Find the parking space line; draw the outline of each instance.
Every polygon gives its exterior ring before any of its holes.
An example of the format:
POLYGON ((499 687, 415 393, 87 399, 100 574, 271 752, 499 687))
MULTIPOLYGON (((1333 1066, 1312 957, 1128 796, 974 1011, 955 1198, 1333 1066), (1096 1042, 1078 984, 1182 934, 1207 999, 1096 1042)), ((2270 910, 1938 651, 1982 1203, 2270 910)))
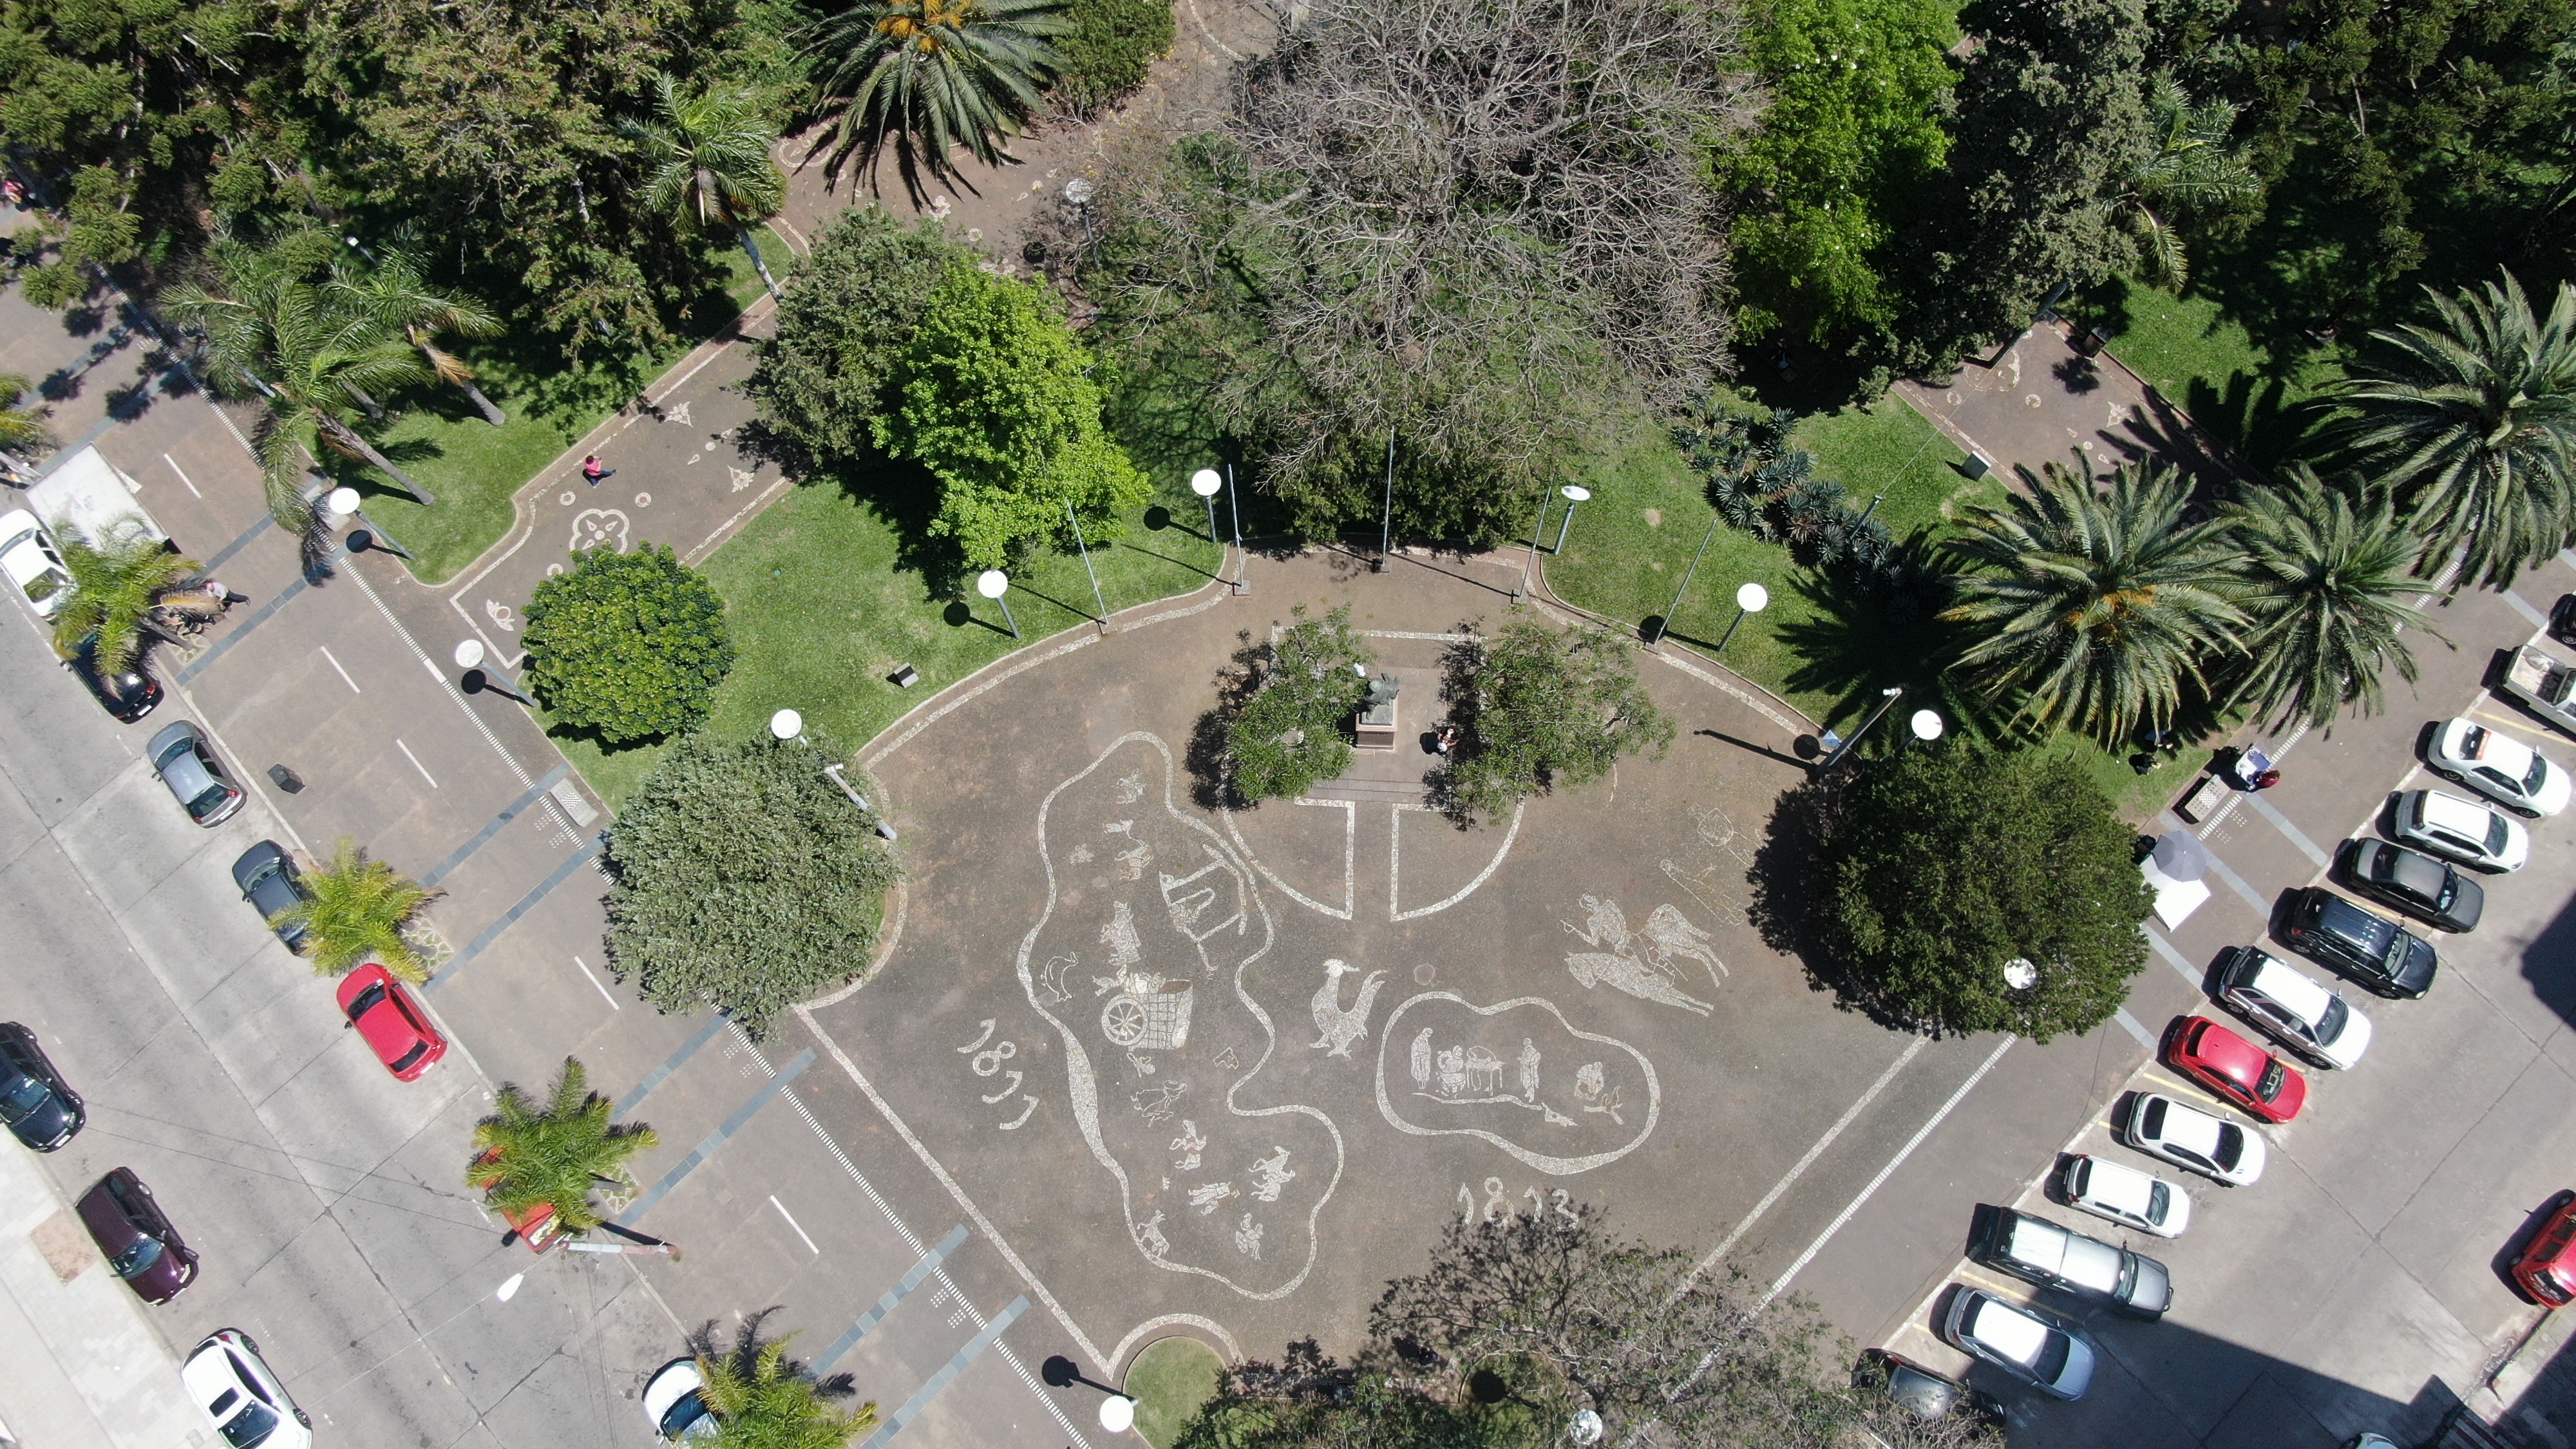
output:
POLYGON ((2153 1050, 2157 1039, 2123 1006, 2115 1009, 2114 1020, 2141 1044, 2153 1050))
POLYGON ((623 1010, 621 1005, 579 955, 575 955, 572 959, 612 1008, 612 1010, 623 1010))
MULTIPOLYGON (((2210 867, 2230 887, 2269 921, 2272 906, 2248 884, 2212 850, 2208 852, 2210 867)), ((2169 830, 2181 830, 2186 828, 2178 818, 2169 811, 2161 817, 2169 830)))
POLYGON ((2548 622, 2548 616, 2509 588, 2497 591, 2505 601, 2537 628, 2546 629, 2548 622))
POLYGON ((1773 1301, 1892 1175, 1964 1099, 2019 1038, 2008 1034, 1983 1062, 1923 1124, 1879 1172, 1771 1286, 1755 1306, 1756 1313, 1773 1301))
POLYGON ((2249 794, 2246 799, 2249 806, 2269 821, 2318 867, 2325 867, 2329 862, 2330 857, 2276 808, 2256 794, 2249 794))
POLYGON ((1019 1295, 911 1397, 863 1444, 862 1449, 879 1449, 901 1431, 909 1421, 930 1403, 995 1341, 1029 1306, 1028 1297, 1019 1295))
POLYGON ((433 789, 439 788, 438 783, 400 737, 396 737, 395 742, 401 751, 433 789))
POLYGON ((624 1222, 634 1226, 675 1187, 705 1161, 816 1059, 815 1051, 808 1049, 792 1060, 758 1090, 746 1104, 688 1154, 624 1213, 624 1222))
POLYGON ((615 1113, 619 1118, 628 1115, 653 1090, 673 1074, 727 1024, 728 1018, 721 1012, 710 1018, 692 1037, 673 1052, 669 1058, 645 1077, 640 1083, 616 1103, 615 1113))
POLYGON ((346 670, 326 646, 316 645, 317 649, 330 664, 354 693, 362 694, 363 692, 346 670))
POLYGON ((2559 737, 2553 732, 2525 719, 2499 714, 2483 708, 2473 708, 2471 713, 2482 720, 2506 726, 2519 732, 2528 734, 2544 743, 2556 741, 2559 737))
POLYGON ((812 1253, 819 1256, 819 1249, 774 1194, 769 1194, 769 1200, 772 1205, 812 1253))
POLYGON ((471 942, 423 985, 422 991, 434 992, 551 892, 604 848, 605 837, 594 837, 585 847, 563 863, 545 880, 471 942))
POLYGON ((962 1224, 954 1226, 942 1240, 929 1249, 877 1303, 812 1363, 812 1371, 819 1373, 827 1371, 853 1348, 905 1298, 933 1274, 944 1260, 967 1240, 967 1230, 962 1224))
POLYGON ((264 514, 244 532, 203 563, 202 568, 209 573, 221 566, 268 529, 275 526, 273 518, 264 514))
POLYGON ((189 490, 195 496, 202 499, 202 494, 166 451, 163 455, 165 461, 170 467, 172 471, 189 490))
POLYGON ((1918 1036, 1846 1110, 1710 1253, 1697 1264, 1681 1285, 1684 1291, 1725 1256, 1743 1236, 1813 1164, 1928 1043, 1929 1038, 1918 1036))
POLYGON ((500 812, 477 833, 437 866, 421 878, 422 885, 434 886, 460 866, 513 819, 571 772, 569 763, 560 763, 500 812))
POLYGON ((2190 961, 2159 932, 2149 927, 2141 927, 2143 932, 2156 953, 2179 973, 2191 986, 2196 996, 2200 994, 2204 983, 2204 973, 2191 965, 2190 961))
MULTIPOLYGON (((311 573, 302 573, 269 601, 177 673, 176 680, 182 684, 189 683, 243 638, 274 615, 279 609, 310 586, 312 577, 311 573)), ((320 567, 325 568, 345 555, 345 544, 333 548, 320 567)), ((210 573, 215 565, 210 562, 200 572, 210 573)))

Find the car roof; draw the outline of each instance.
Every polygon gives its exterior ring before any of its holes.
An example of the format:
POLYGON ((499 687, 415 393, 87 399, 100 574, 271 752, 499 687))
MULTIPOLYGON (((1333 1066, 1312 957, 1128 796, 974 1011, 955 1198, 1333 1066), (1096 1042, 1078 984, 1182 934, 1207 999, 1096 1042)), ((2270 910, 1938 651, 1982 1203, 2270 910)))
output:
POLYGON ((4 568, 14 583, 23 584, 45 574, 62 572, 31 536, 12 532, 0 519, 0 568, 4 568))
POLYGON ((2469 724, 2471 728, 2484 730, 2479 749, 2466 757, 2497 766, 2509 774, 2519 776, 2529 769, 2535 752, 2519 741, 2503 735, 2500 731, 2477 726, 2468 721, 2461 720, 2454 723, 2469 724))
POLYGON ((2485 840, 2493 812, 2444 791, 2427 790, 2420 792, 2423 796, 2421 815, 2426 823, 2457 831, 2479 841, 2485 840))
POLYGON ((354 1025, 376 1053, 389 1062, 429 1036, 424 1023, 414 1020, 413 1013, 416 1009, 399 984, 380 964, 371 962, 351 973, 340 992, 344 1004, 362 994, 367 985, 381 983, 385 989, 385 999, 357 1019, 354 1025))
POLYGON ((191 721, 181 720, 165 726, 152 737, 147 747, 147 756, 156 760, 178 742, 198 738, 199 732, 191 721))
POLYGON ((2267 954, 2261 954, 2259 964, 2249 985, 2253 990, 2284 1007, 2301 1020, 2313 1024, 2322 1019, 2332 998, 2331 992, 2304 974, 2267 954))
POLYGON ((2437 900, 2453 872, 2447 865, 2419 852, 2377 841, 2364 842, 2376 848, 2376 858, 2388 860, 2387 881, 2427 901, 2437 900))
POLYGON ((662 1366, 646 1384, 642 1402, 649 1418, 657 1424, 672 1405, 689 1392, 702 1387, 704 1382, 693 1356, 676 1359, 662 1366))
POLYGON ((164 780, 176 796, 183 801, 193 800, 218 785, 195 751, 191 750, 171 754, 158 768, 164 780))
POLYGON ((2192 1105, 2169 1097, 2155 1098, 2149 1100, 2163 1100, 2167 1105, 2162 1140, 2212 1159, 2216 1158, 2219 1141, 2226 1124, 2220 1119, 2192 1105))
POLYGON ((2194 1028, 2193 1053, 2199 1059, 2221 1070, 2251 1074, 2260 1073, 2267 1053, 2220 1023, 2202 1017, 2202 1024, 2194 1028))
POLYGON ((2090 1164, 2086 1182, 2086 1196, 2105 1205, 2142 1217, 2150 1205, 2154 1178, 2135 1169, 2094 1156, 2089 1158, 2090 1164))
POLYGON ((212 1403, 226 1389, 242 1387, 239 1374, 230 1361, 227 1351, 242 1352, 241 1348, 220 1338, 211 1336, 195 1349, 183 1364, 181 1372, 183 1384, 194 1397, 201 1408, 212 1403))
POLYGON ((1979 1294, 1968 1331, 1974 1338, 2007 1357, 2024 1364, 2035 1362, 2044 1350, 2052 1330, 2049 1326, 2010 1303, 1989 1294, 1979 1294))
POLYGON ((251 879, 261 871, 287 858, 282 848, 275 841, 263 840, 248 849, 237 859, 232 868, 233 878, 238 886, 247 889, 251 879))

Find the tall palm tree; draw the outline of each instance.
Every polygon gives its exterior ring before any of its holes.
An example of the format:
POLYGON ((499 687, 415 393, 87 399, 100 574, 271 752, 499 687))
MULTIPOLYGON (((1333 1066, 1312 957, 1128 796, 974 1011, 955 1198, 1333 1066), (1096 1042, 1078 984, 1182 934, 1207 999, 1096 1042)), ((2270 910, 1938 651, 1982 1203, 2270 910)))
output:
POLYGON ((355 312, 374 318, 381 328, 403 335, 439 379, 466 392, 490 425, 501 426, 507 417, 476 385, 474 371, 465 361, 435 345, 441 334, 484 339, 501 335, 507 329, 501 319, 473 299, 435 287, 403 238, 377 248, 372 264, 363 270, 349 266, 344 257, 324 288, 334 301, 355 312))
POLYGON ((307 947, 319 973, 336 977, 372 957, 399 979, 417 984, 427 979, 425 966, 403 932, 421 906, 440 894, 409 879, 384 862, 368 858, 351 839, 342 838, 329 865, 302 877, 310 897, 271 916, 270 927, 302 926, 307 933, 307 947))
POLYGON ((2509 586, 2520 570, 2566 548, 2576 524, 2576 284, 2561 283, 2547 318, 2537 318, 2517 279, 2507 270, 2499 283, 2450 297, 2426 288, 2437 322, 2372 333, 2381 353, 2358 363, 2325 394, 2345 411, 2320 440, 2394 493, 2398 510, 2427 543, 2420 566, 2438 571, 2457 550, 2462 556, 2453 589, 2470 584, 2509 586))
POLYGON ((621 122, 621 130, 638 145, 648 171, 644 189, 647 203, 686 230, 733 230, 774 299, 781 294, 761 255, 751 228, 778 213, 785 199, 785 177, 769 153, 778 136, 747 89, 717 84, 695 98, 683 99, 675 81, 657 75, 656 120, 652 123, 621 122))
POLYGON ((2258 195, 2262 186, 2232 140, 2238 108, 2222 99, 2196 104, 2182 86, 2168 75, 2158 77, 2147 98, 2155 143, 2119 183, 2105 204, 2139 239, 2142 274, 2152 283, 2178 292, 2189 280, 2188 256, 2173 223, 2184 213, 2217 211, 2258 195))
POLYGON ((658 1135, 640 1124, 612 1125, 613 1104, 589 1089, 581 1063, 568 1056, 543 1108, 530 1101, 514 1083, 501 1088, 494 1115, 478 1124, 473 1138, 479 1154, 467 1174, 468 1185, 487 1190, 494 1205, 514 1213, 548 1205, 563 1231, 578 1234, 594 1229, 603 1221, 589 1199, 595 1184, 620 1182, 619 1171, 631 1157, 658 1144, 658 1135))
POLYGON ((174 316, 206 333, 218 378, 237 378, 262 396, 267 408, 254 438, 272 514, 282 526, 299 533, 310 527, 314 513, 302 490, 306 463, 323 445, 377 467, 426 507, 436 497, 383 455, 356 430, 355 415, 374 410, 370 394, 432 380, 436 375, 404 337, 385 328, 376 318, 342 305, 285 266, 244 266, 230 276, 227 297, 192 284, 173 289, 166 304, 174 316))
POLYGON ((150 610, 163 596, 177 590, 196 575, 200 565, 145 537, 94 543, 69 525, 57 524, 52 531, 72 587, 53 623, 55 648, 65 659, 76 655, 84 641, 96 634, 95 661, 103 677, 130 672, 141 652, 145 633, 163 633, 150 623, 150 610))
POLYGON ((826 1400, 823 1388, 785 1355, 790 1337, 763 1343, 756 1340, 757 1323, 763 1315, 749 1317, 734 1352, 718 1353, 703 1345, 696 1361, 703 1383, 701 1395, 721 1424, 712 1449, 841 1449, 879 1421, 873 1401, 846 1412, 826 1400))
POLYGON ((2398 518, 2386 490, 2336 487, 2322 482, 2305 466, 2295 466, 2272 488, 2254 490, 2226 511, 2226 521, 2244 551, 2245 580, 2238 598, 2253 622, 2244 639, 2248 656, 2235 692, 2258 713, 2325 727, 2345 704, 2372 715, 2383 708, 2382 674, 2391 666, 2410 684, 2419 677, 2415 662, 2400 634, 2409 627, 2430 630, 2413 604, 2427 591, 2423 579, 2413 573, 2422 544, 2398 518))
POLYGON ((2185 522, 2190 485, 2170 464, 2122 464, 2099 490, 2086 469, 2051 466, 2005 503, 1975 506, 1947 550, 1976 569, 1954 579, 1958 602, 1941 616, 1973 631, 1958 667, 1990 699, 2018 695, 2022 714, 2036 723, 2073 729, 2115 746, 2144 723, 2160 729, 2172 724, 2187 681, 2205 690, 2204 659, 2242 651, 2237 636, 2248 619, 2227 597, 2233 542, 2219 525, 2185 522))
POLYGON ((908 187, 919 192, 919 172, 950 177, 950 150, 961 145, 988 167, 1009 163, 1007 140, 1021 131, 1045 84, 1067 61, 1048 40, 1075 28, 1059 14, 1067 0, 869 0, 816 24, 811 45, 825 107, 840 111, 830 164, 836 170, 854 151, 871 170, 882 147, 891 139, 908 187))
POLYGON ((0 450, 13 453, 48 446, 52 436, 38 408, 20 406, 20 400, 32 390, 29 380, 19 375, 0 374, 0 450))

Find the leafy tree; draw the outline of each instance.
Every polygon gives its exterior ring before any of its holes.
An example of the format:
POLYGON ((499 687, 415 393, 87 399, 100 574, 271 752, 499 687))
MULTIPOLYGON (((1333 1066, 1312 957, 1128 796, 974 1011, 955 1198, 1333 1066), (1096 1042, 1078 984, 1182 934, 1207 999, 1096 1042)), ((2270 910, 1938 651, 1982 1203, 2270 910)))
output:
POLYGON ((2147 956, 2141 928, 2154 903, 2132 856, 2136 834, 2069 751, 1991 751, 1955 741, 1938 748, 1911 748, 1869 764, 1843 789, 1817 862, 1818 933, 1831 969, 1843 973, 1855 994, 1926 1029, 1952 1032, 2013 1031, 2044 1043, 2061 1030, 2083 1035, 2110 1018, 2147 956), (2004 967, 2018 958, 2036 966, 2037 982, 2023 991, 2008 986, 2004 967))
POLYGON ((645 203, 686 231, 735 233, 773 299, 780 295, 750 228, 778 213, 785 200, 786 181, 769 150, 779 137, 748 89, 719 84, 687 99, 670 75, 655 77, 655 115, 650 122, 625 121, 620 130, 634 144, 647 170, 644 186, 645 203))
POLYGON ((1362 671, 1376 656, 1349 626, 1349 608, 1337 607, 1320 618, 1308 618, 1303 604, 1293 607, 1294 622, 1273 641, 1267 666, 1250 693, 1233 711, 1227 726, 1227 764, 1235 798, 1247 802, 1300 796, 1320 781, 1336 778, 1348 770, 1352 749, 1341 733, 1369 691, 1362 671))
POLYGON ((859 808, 821 768, 839 757, 827 742, 731 741, 701 731, 679 740, 624 807, 609 845, 608 952, 614 970, 634 977, 643 996, 666 1011, 691 1012, 711 1004, 757 1035, 781 1011, 866 970, 877 936, 882 895, 900 876, 900 864, 876 836, 877 816, 859 808))
POLYGON ((2197 219, 2206 224, 2242 219, 2243 209, 2258 199, 2262 189, 2232 136, 2238 108, 2223 99, 2197 104, 2172 75, 2159 75, 2146 92, 2154 142, 2113 189, 2109 205, 2135 238, 2140 274, 2152 284, 2179 293, 2189 282, 2189 262, 2180 223, 2197 219))
POLYGON ((709 1449, 842 1449, 879 1421, 873 1401, 848 1411, 837 1408, 828 1400, 846 1392, 844 1375, 820 1384, 809 1376, 807 1366, 786 1356, 792 1336, 764 1342, 758 1331, 769 1310, 744 1317, 731 1350, 719 1352, 713 1343, 715 1324, 704 1324, 694 1341, 704 1401, 720 1422, 709 1449))
POLYGON ((1967 628, 1968 642, 1955 667, 1991 700, 2018 702, 2021 715, 2042 726, 2070 728, 2115 746, 2142 725, 2167 728, 2183 701, 2185 683, 2205 692, 2204 660, 2242 652, 2246 617, 2229 598, 2233 545, 2222 527, 2186 522, 2190 482, 2167 463, 2119 465, 2103 492, 2086 473, 2052 466, 2002 503, 1972 504, 1946 551, 1971 567, 1954 580, 1958 601, 1941 616, 1967 628))
POLYGON ((351 838, 342 838, 329 865, 301 877, 310 897, 271 915, 268 924, 274 929, 297 925, 307 932, 305 949, 320 974, 338 976, 373 958, 397 978, 414 984, 427 980, 426 967, 404 933, 421 907, 440 894, 405 877, 385 862, 369 858, 351 838))
POLYGON ((2392 668, 2411 685, 2418 671, 2402 632, 2427 627, 2414 606, 2427 587, 2413 572, 2424 544, 2398 517, 2385 489, 2331 486, 2303 467, 2293 467, 2275 487, 2252 489, 2228 511, 2230 528, 2244 553, 2240 603, 2252 621, 2245 636, 2246 662, 2233 692, 2258 714, 2324 727, 2347 705, 2372 715, 2384 708, 2383 675, 2392 668))
POLYGON ((1064 13, 1070 27, 1061 40, 1062 64, 1048 95, 1076 116, 1091 116, 1125 98, 1143 84, 1154 58, 1170 53, 1177 34, 1172 0, 1071 0, 1064 13))
POLYGON ((1748 51, 1772 95, 1761 129, 1728 159, 1724 178, 1741 199, 1733 230, 1743 327, 1756 334, 1783 327, 1823 346, 1894 324, 1900 299, 1891 293, 1886 247, 1910 223, 1918 199, 1939 172, 1949 141, 1939 122, 1954 77, 1944 52, 1953 39, 1953 7, 1939 0, 1774 0, 1757 10, 1748 51))
POLYGON ((907 184, 918 193, 920 174, 951 176, 950 153, 960 145, 987 167, 1010 164, 1006 142, 1023 128, 1047 79, 1066 62, 1051 40, 1074 29, 1060 14, 1067 0, 868 0, 817 25, 813 46, 823 106, 838 113, 831 164, 836 169, 854 151, 871 172, 882 148, 891 140, 907 184))
POLYGON ((64 659, 76 656, 84 640, 96 634, 96 661, 103 676, 130 672, 141 652, 152 606, 196 576, 200 566, 144 536, 93 543, 73 527, 59 524, 51 530, 72 585, 53 622, 53 643, 64 659))
POLYGON ((2438 569, 2456 549, 2464 554, 2454 585, 2509 586, 2523 567, 2538 564, 2568 545, 2576 520, 2576 284, 2561 284, 2548 317, 2540 319, 2509 271, 2477 293, 2427 293, 2437 322, 2371 334, 2382 350, 2353 365, 2350 375, 2326 391, 2349 415, 2326 432, 2327 442, 2392 490, 2412 529, 2427 540, 2424 562, 2438 569))
POLYGON ((1626 642, 1578 627, 1559 633, 1532 619, 1510 624, 1489 642, 1462 644, 1454 656, 1443 692, 1463 736, 1448 768, 1443 788, 1453 810, 1463 814, 1504 815, 1525 795, 1580 787, 1608 773, 1619 757, 1651 747, 1659 756, 1675 736, 1675 725, 1653 702, 1636 676, 1626 642))
POLYGON ((594 731, 612 748, 683 731, 703 720, 735 655, 724 621, 724 604, 702 575, 680 563, 671 547, 646 545, 629 554, 605 545, 574 555, 574 568, 538 583, 526 611, 524 676, 543 705, 566 727, 594 731))
POLYGON ((887 387, 899 354, 917 330, 941 281, 965 253, 934 221, 902 224, 872 205, 846 209, 813 239, 812 255, 796 259, 772 338, 760 344, 753 372, 743 385, 765 422, 824 466, 843 466, 876 456, 872 422, 888 406, 887 387))
POLYGON ((1054 295, 1032 284, 953 264, 934 291, 921 325, 895 358, 889 385, 893 406, 873 420, 873 436, 880 448, 921 463, 940 481, 942 499, 931 532, 955 539, 969 568, 997 568, 1037 537, 1067 538, 1067 509, 1081 516, 1088 538, 1115 536, 1117 512, 1143 504, 1151 485, 1102 428, 1102 392, 1090 375, 1094 360, 1072 333, 1054 295))
POLYGON ((502 1085, 494 1114, 477 1125, 473 1139, 479 1154, 466 1173, 467 1185, 486 1190, 494 1205, 514 1214, 549 1205, 562 1231, 577 1235, 598 1227, 603 1219, 590 1197, 596 1184, 620 1184, 626 1163, 637 1154, 658 1145, 658 1136, 648 1125, 613 1123, 613 1104, 588 1088, 585 1071, 577 1059, 567 1057, 543 1107, 529 1100, 515 1084, 502 1085))
POLYGON ((1911 245, 1917 270, 1908 287, 1915 318, 1911 328, 1917 365, 1948 366, 1971 343, 2015 332, 2029 320, 2042 295, 2060 283, 2097 281, 2130 259, 2129 245, 2102 200, 2120 178, 2136 174, 2153 145, 2142 70, 2146 33, 2141 0, 1972 0, 1959 18, 1978 43, 1959 76, 1946 180, 1928 199, 1911 245))
POLYGON ((435 345, 443 334, 482 339, 501 336, 507 330, 503 321, 472 298, 433 285, 406 235, 375 249, 373 261, 363 269, 350 266, 342 258, 325 290, 334 300, 390 333, 399 333, 419 354, 436 378, 465 392, 490 424, 500 427, 507 418, 476 385, 474 370, 460 358, 435 345))

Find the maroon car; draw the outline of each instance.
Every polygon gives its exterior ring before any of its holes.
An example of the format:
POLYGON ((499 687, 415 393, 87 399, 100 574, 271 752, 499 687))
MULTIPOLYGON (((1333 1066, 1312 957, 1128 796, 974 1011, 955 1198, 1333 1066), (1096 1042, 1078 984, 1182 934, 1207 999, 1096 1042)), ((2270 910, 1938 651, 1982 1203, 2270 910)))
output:
POLYGON ((77 1204, 78 1214, 112 1269, 146 1302, 164 1303, 177 1296, 197 1275, 198 1260, 159 1208, 149 1188, 128 1168, 120 1167, 109 1172, 77 1204))

